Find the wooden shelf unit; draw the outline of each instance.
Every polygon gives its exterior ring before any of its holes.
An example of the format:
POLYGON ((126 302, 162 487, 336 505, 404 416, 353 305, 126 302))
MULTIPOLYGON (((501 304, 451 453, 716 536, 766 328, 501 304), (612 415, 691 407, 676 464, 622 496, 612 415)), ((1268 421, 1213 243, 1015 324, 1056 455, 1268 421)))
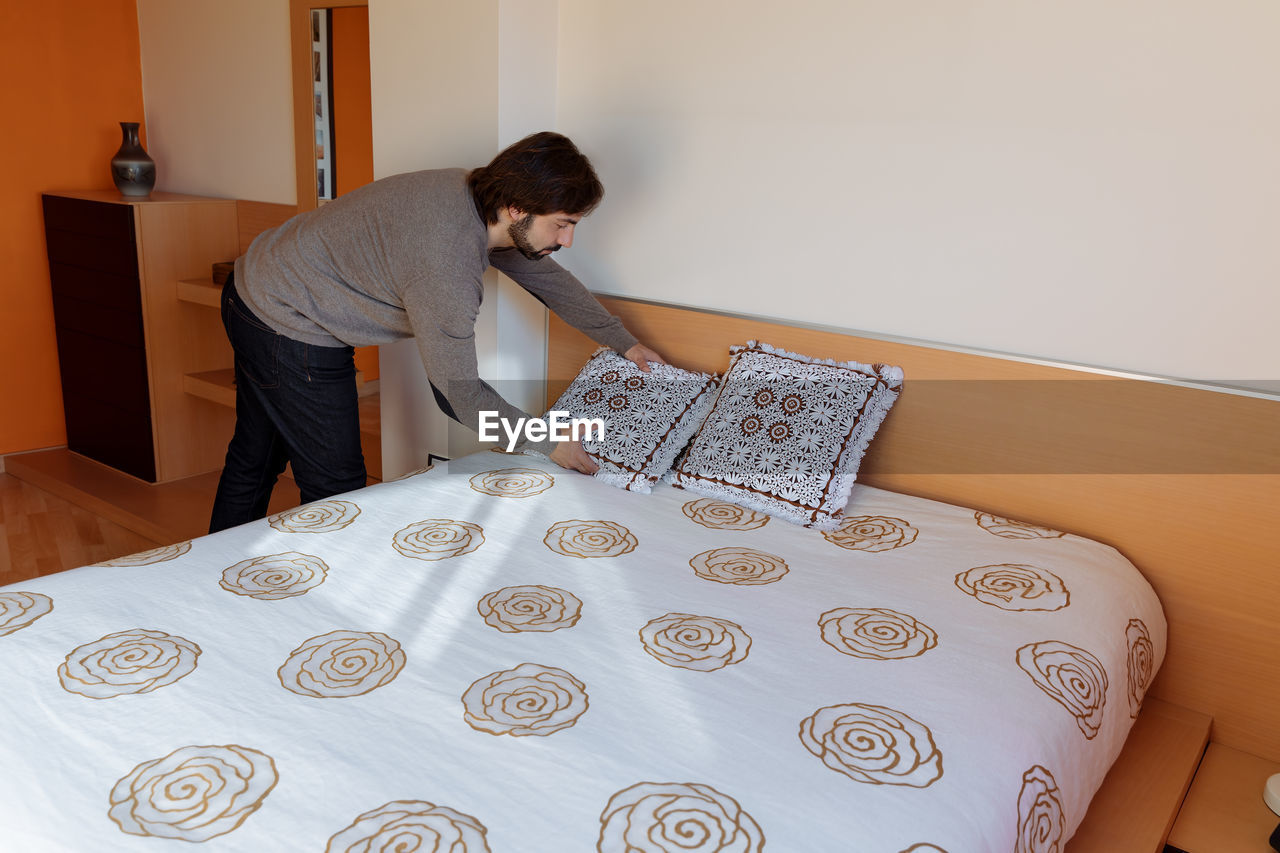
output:
POLYGON ((48 192, 43 199, 69 448, 149 482, 169 482, 220 469, 234 424, 234 414, 183 391, 184 375, 230 365, 230 347, 217 314, 178 299, 179 282, 209 273, 213 263, 236 257, 238 246, 236 201, 157 192, 146 198, 127 198, 114 191, 48 192))
POLYGON ((202 279, 185 279, 178 282, 177 289, 177 298, 181 301, 220 309, 222 285, 216 284, 210 276, 202 279))

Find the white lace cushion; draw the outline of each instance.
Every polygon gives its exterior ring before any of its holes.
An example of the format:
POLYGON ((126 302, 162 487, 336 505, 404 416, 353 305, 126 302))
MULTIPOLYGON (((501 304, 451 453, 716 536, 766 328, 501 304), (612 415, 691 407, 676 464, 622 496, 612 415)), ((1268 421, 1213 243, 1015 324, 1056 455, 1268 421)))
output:
POLYGON ((712 405, 718 377, 707 374, 690 372, 668 365, 652 363, 647 374, 609 348, 597 350, 551 409, 569 413, 570 418, 598 418, 604 423, 603 438, 583 440, 583 447, 599 464, 595 477, 617 487, 647 493, 671 467, 676 456, 695 433, 712 405))
POLYGON ((809 527, 831 530, 838 526, 859 466, 869 444, 901 391, 903 374, 899 367, 813 359, 753 341, 731 348, 732 359, 712 409, 690 447, 666 479, 674 485, 702 495, 730 502, 809 527))

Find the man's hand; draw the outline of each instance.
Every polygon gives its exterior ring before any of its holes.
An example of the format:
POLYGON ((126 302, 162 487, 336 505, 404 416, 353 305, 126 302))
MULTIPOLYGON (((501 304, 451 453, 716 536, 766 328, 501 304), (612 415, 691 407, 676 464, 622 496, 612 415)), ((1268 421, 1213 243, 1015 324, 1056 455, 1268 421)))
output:
POLYGON ((624 353, 624 357, 633 362, 642 372, 650 372, 648 362, 654 362, 662 364, 667 363, 659 354, 641 344, 637 343, 624 353))
POLYGON ((555 448, 550 455, 550 459, 563 468, 578 471, 585 474, 592 474, 598 469, 598 465, 583 448, 579 440, 555 442, 555 448))

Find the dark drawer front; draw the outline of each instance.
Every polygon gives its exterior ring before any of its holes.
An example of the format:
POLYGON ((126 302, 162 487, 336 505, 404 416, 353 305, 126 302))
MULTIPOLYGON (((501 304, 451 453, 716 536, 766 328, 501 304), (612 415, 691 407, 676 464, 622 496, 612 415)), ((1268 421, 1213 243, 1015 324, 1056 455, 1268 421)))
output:
POLYGON ((156 479, 133 208, 129 205, 45 195, 43 201, 68 448, 148 481, 156 479))
POLYGON ((68 395, 64 399, 69 449, 149 482, 155 482, 156 477, 149 412, 133 412, 68 395))
MULTIPOLYGON (((55 291, 53 302, 56 330, 60 337, 65 330, 103 339, 144 353, 145 342, 141 316, 138 312, 103 306, 61 295, 55 291)), ((145 357, 142 366, 145 376, 145 357)))
POLYGON ((83 267, 51 262, 50 267, 51 286, 55 299, 60 297, 69 298, 99 306, 121 310, 141 316, 141 295, 138 277, 113 274, 83 267))
POLYGON ((133 206, 44 195, 43 200, 47 247, 50 264, 61 264, 97 270, 137 280, 138 273, 133 206))
POLYGON ((97 201, 47 194, 42 194, 42 200, 46 227, 101 237, 130 244, 134 243, 133 209, 131 205, 97 201))
POLYGON ((137 413, 149 412, 150 408, 145 356, 145 351, 93 335, 89 335, 61 327, 58 331, 58 347, 64 398, 83 398, 137 413))

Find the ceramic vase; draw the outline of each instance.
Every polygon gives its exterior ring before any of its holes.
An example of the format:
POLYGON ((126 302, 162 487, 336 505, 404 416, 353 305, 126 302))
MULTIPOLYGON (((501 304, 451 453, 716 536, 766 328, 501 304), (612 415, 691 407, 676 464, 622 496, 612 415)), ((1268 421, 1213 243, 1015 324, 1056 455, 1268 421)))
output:
POLYGON ((155 163, 140 144, 138 134, 139 122, 120 122, 122 134, 122 144, 111 160, 112 178, 121 195, 136 197, 144 197, 149 196, 156 183, 155 163))

